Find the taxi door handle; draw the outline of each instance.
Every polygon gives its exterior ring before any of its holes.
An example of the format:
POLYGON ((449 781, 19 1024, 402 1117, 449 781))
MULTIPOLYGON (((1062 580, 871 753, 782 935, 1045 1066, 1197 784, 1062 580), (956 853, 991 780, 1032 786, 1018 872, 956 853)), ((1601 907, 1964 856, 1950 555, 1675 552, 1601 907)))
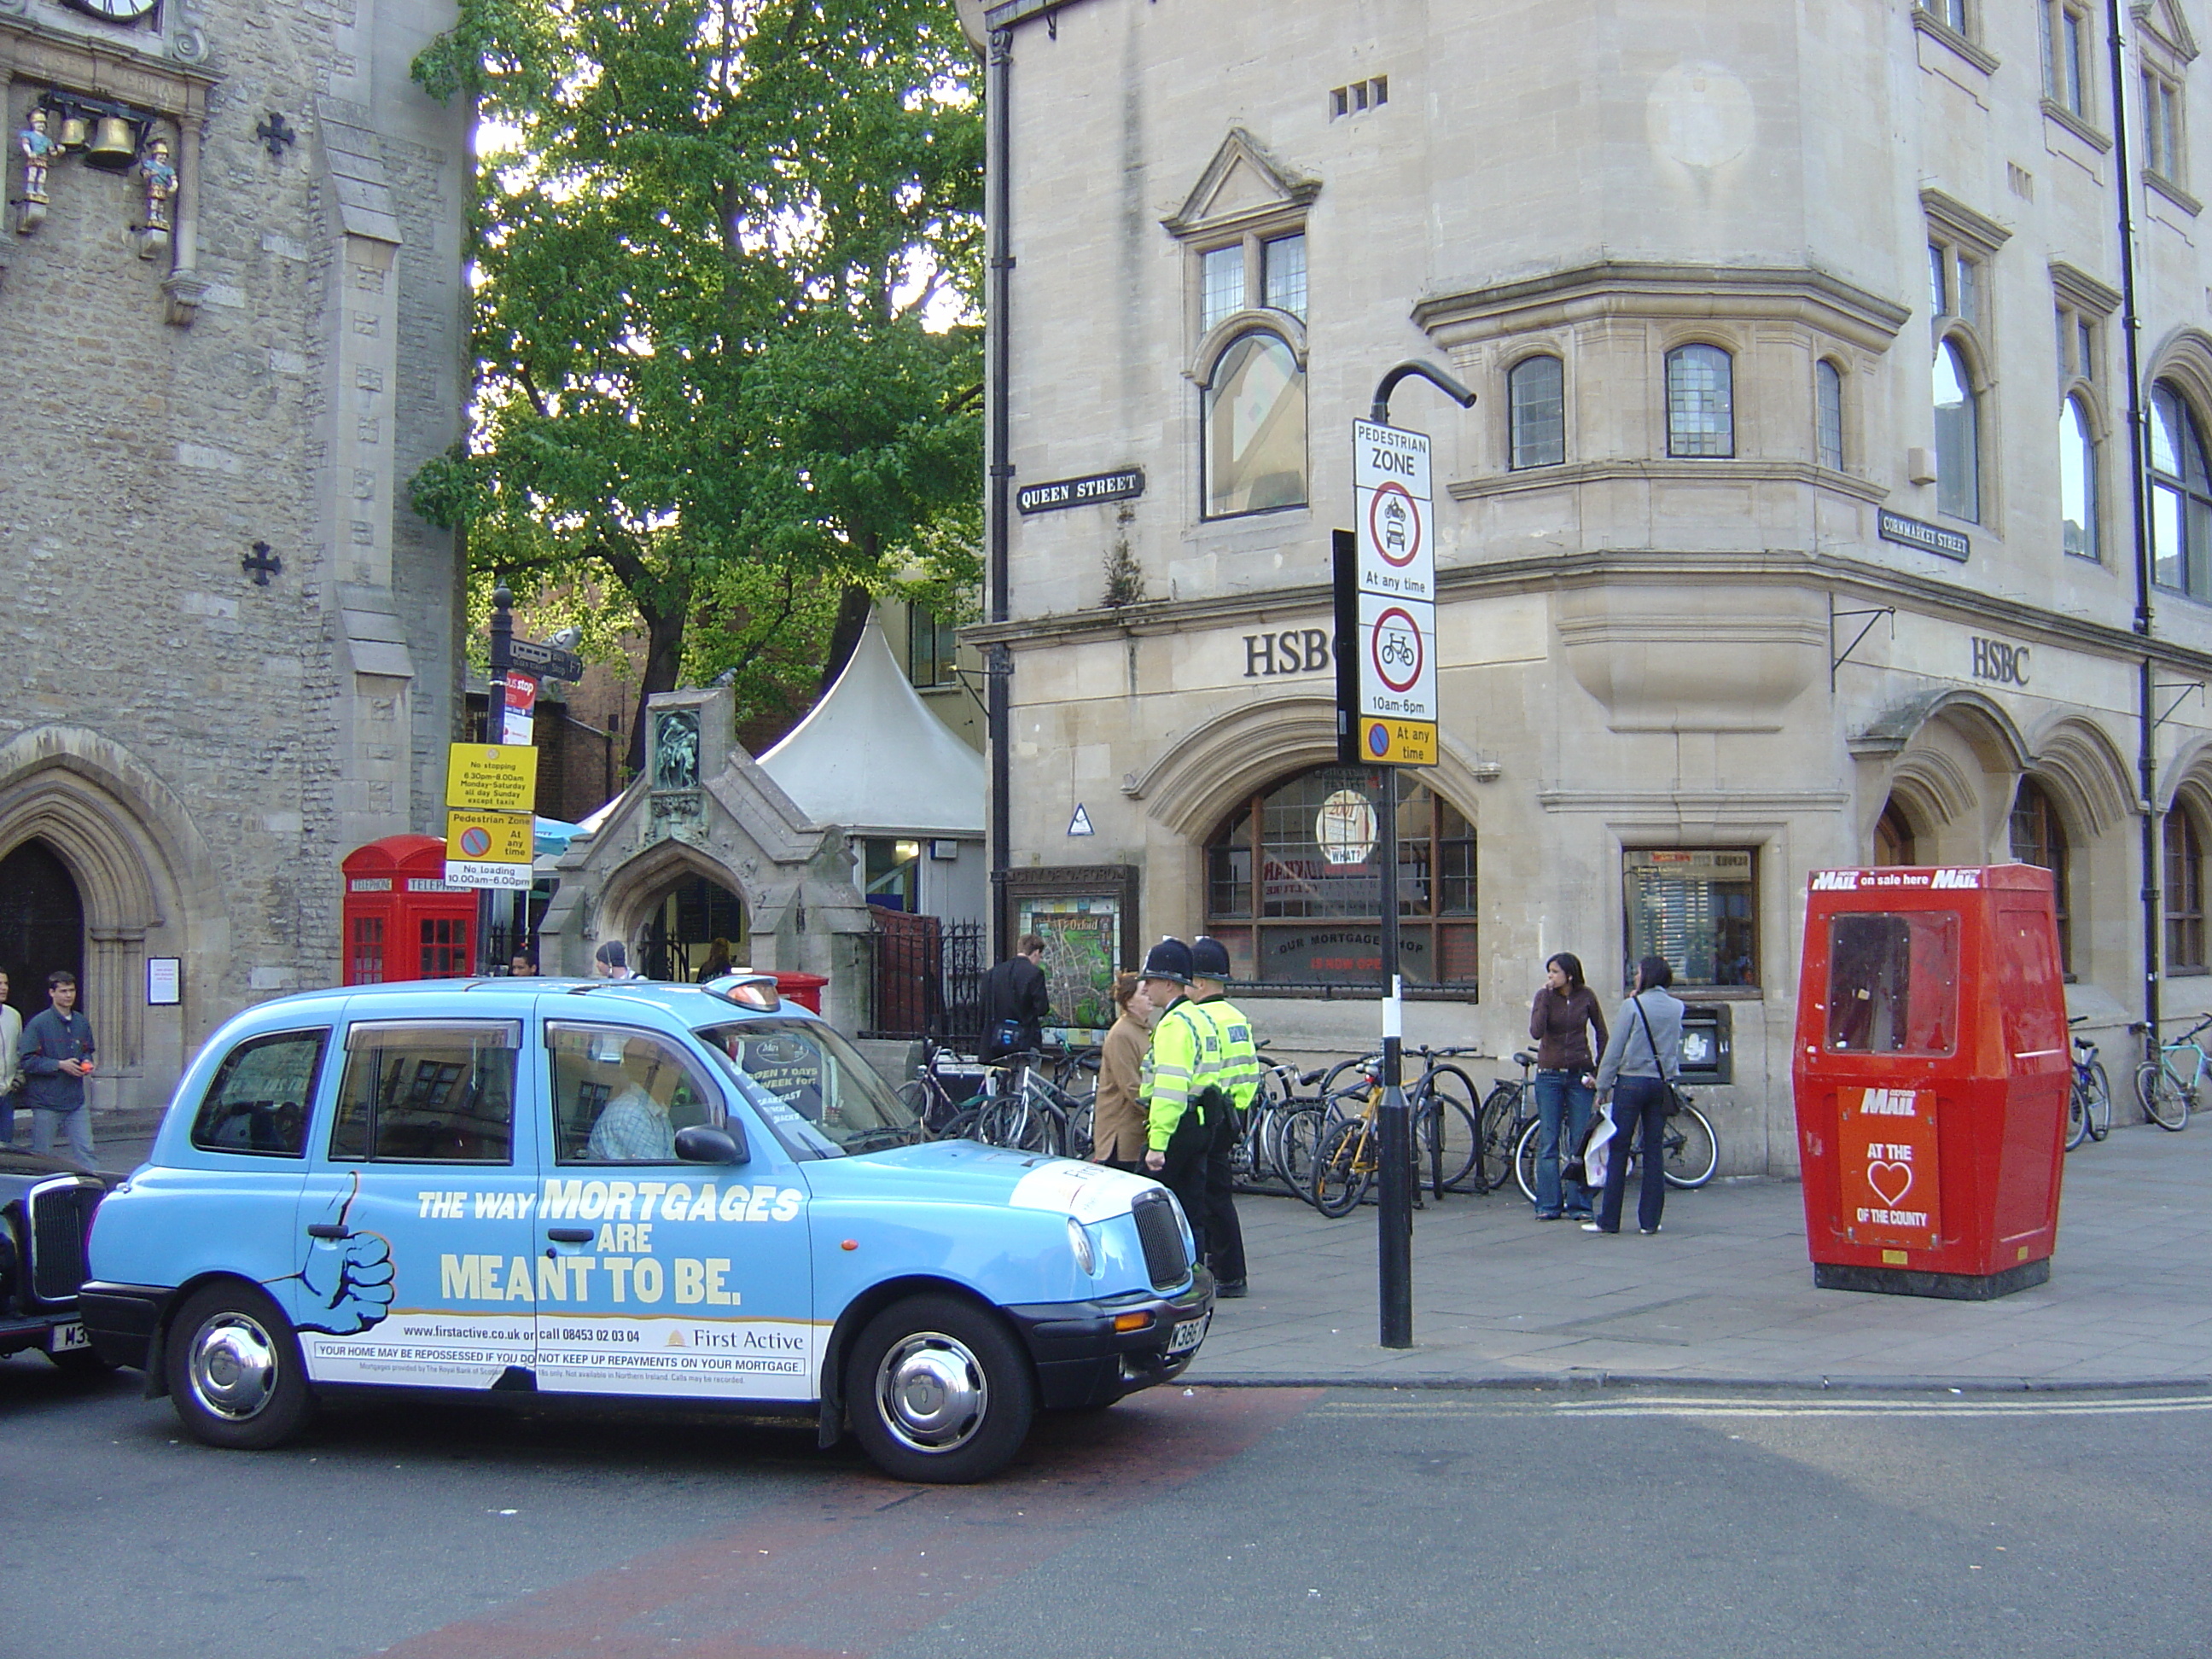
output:
POLYGON ((309 1224, 306 1230, 308 1236, 313 1238, 329 1240, 339 1240, 347 1237, 349 1230, 343 1224, 329 1223, 309 1224))
POLYGON ((580 1243, 591 1242, 594 1236, 593 1231, 588 1228, 551 1228, 547 1231, 547 1237, 553 1242, 580 1243))

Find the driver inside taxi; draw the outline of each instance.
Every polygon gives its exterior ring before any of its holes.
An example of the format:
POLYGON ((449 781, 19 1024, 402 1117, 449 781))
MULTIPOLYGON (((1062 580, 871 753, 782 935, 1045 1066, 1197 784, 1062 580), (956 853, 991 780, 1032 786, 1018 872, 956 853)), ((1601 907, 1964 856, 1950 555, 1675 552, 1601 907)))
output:
MULTIPOLYGON (((671 1162, 675 1158, 675 1133, 669 1102, 656 1096, 653 1086, 665 1068, 656 1063, 626 1057, 620 1067, 621 1084, 599 1113, 588 1139, 587 1154, 593 1160, 616 1162, 671 1162)), ((672 1093, 674 1074, 671 1072, 666 1092, 672 1093)))

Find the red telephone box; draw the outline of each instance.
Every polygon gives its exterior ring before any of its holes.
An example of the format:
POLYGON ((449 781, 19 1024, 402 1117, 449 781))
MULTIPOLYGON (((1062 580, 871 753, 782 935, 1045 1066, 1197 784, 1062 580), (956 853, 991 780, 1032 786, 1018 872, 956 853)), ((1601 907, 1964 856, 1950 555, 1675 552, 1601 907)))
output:
POLYGON ((363 845, 343 859, 345 985, 472 975, 474 972, 477 897, 476 890, 448 888, 443 878, 447 843, 437 836, 401 834, 363 845))
POLYGON ((2047 1281, 2056 1231, 2070 1058, 2051 872, 2033 866, 1815 871, 1809 879, 1793 1073, 1809 1252, 1817 1286, 1969 1299, 1990 1298, 2047 1281))

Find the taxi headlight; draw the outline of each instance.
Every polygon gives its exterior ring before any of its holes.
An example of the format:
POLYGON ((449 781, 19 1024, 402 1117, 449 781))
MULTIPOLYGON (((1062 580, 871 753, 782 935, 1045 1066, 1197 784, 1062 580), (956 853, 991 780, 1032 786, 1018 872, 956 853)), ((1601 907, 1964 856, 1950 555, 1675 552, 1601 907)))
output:
POLYGON ((1085 1274, 1096 1276, 1097 1259, 1094 1246, 1086 1231, 1074 1217, 1069 1216, 1066 1222, 1070 1247, 1079 1265, 1085 1274))

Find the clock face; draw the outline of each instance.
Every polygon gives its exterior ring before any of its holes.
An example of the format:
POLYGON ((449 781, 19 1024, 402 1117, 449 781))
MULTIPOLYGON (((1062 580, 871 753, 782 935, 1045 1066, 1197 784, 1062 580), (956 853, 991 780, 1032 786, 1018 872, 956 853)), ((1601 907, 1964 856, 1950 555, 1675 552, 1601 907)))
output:
POLYGON ((72 0, 80 9, 106 20, 120 22, 132 21, 143 18, 154 10, 158 0, 72 0))

